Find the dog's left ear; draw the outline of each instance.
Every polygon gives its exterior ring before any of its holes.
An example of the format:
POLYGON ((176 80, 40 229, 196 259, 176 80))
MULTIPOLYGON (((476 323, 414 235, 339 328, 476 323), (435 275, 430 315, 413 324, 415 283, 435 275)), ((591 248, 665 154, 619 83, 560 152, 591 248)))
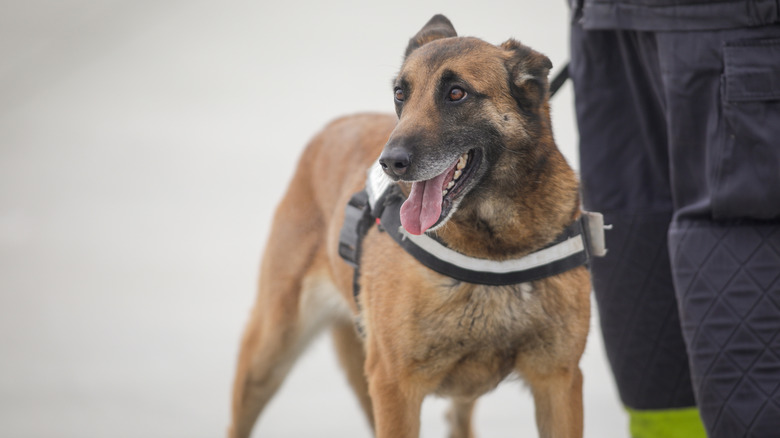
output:
POLYGON ((456 30, 450 21, 444 15, 438 14, 431 18, 417 34, 413 37, 410 40, 404 55, 406 57, 416 49, 429 42, 437 39, 457 36, 456 30))
POLYGON ((535 106, 545 101, 549 90, 548 76, 552 66, 551 61, 544 55, 511 38, 500 46, 508 52, 506 64, 512 86, 512 94, 522 107, 535 106))

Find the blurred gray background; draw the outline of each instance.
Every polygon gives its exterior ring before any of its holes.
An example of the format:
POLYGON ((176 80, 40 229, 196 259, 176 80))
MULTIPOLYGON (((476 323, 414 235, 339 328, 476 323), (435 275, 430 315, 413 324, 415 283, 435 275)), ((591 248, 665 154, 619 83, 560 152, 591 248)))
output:
MULTIPOLYGON (((322 2, 93 0, 0 0, 0 437, 223 437, 229 416, 230 389, 240 333, 253 300, 257 270, 271 215, 306 141, 330 119, 349 112, 393 110, 390 82, 398 68, 408 40, 434 13, 446 13, 461 34, 477 36, 496 44, 512 36, 547 54, 558 67, 568 58, 566 1, 473 2, 467 1, 322 2)), ((331 352, 330 338, 325 336, 303 357, 256 427, 256 435, 267 437, 369 437, 369 431, 331 352)), ((586 437, 627 437, 625 419, 609 375, 594 314, 589 345, 584 357, 586 437)), ((536 436, 530 395, 520 382, 509 382, 487 396, 477 407, 477 428, 482 437, 536 436)), ((573 166, 577 164, 571 90, 568 84, 552 103, 556 138, 573 166)), ((431 398, 423 407, 423 437, 444 437, 444 401, 431 398)))

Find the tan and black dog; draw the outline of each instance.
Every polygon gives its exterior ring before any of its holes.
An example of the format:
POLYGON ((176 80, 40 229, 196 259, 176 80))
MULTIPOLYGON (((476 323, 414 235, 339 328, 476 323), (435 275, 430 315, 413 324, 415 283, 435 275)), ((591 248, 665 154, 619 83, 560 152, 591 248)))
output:
POLYGON ((498 47, 475 38, 458 37, 449 20, 437 14, 410 42, 393 90, 397 116, 369 114, 344 117, 327 126, 306 148, 287 192, 277 210, 262 264, 257 300, 243 338, 234 386, 231 437, 245 437, 303 349, 321 329, 331 328, 340 360, 378 438, 418 437, 422 401, 430 393, 452 398, 450 437, 474 437, 470 421, 476 399, 513 374, 522 377, 533 393, 540 437, 582 437, 582 376, 578 365, 589 329, 589 274, 584 266, 544 279, 507 286, 478 285, 449 278, 422 266, 376 225, 370 229, 362 244, 359 303, 353 300, 353 269, 338 256, 338 243, 346 205, 352 195, 364 187, 367 169, 379 160, 385 172, 400 185, 407 198, 400 212, 401 223, 410 235, 432 234, 449 248, 477 259, 502 260, 519 257, 545 247, 580 216, 577 179, 553 141, 548 104, 548 74, 552 64, 545 56, 511 39, 498 47), (353 324, 359 318, 365 329, 362 339, 353 324))

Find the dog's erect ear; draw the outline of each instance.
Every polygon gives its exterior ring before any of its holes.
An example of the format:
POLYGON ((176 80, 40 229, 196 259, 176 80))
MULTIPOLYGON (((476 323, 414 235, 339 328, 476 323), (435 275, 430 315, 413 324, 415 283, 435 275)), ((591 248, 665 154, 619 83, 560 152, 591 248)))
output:
POLYGON ((437 39, 458 36, 451 22, 444 15, 438 14, 431 18, 419 32, 413 37, 410 40, 404 55, 406 57, 417 48, 429 42, 437 39))
POLYGON ((509 52, 506 66, 510 76, 510 80, 513 85, 512 93, 521 106, 525 106, 543 102, 549 90, 548 76, 552 66, 551 61, 544 55, 510 38, 500 46, 509 52))

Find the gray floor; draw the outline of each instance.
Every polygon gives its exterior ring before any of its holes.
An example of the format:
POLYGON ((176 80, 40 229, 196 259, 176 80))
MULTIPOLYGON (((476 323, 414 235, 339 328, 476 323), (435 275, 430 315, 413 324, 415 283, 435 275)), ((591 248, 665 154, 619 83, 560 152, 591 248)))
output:
MULTIPOLYGON (((297 3, 122 0, 0 1, 0 437, 211 437, 223 435, 228 416, 229 392, 239 335, 253 298, 257 268, 270 216, 305 142, 328 120, 345 113, 368 110, 392 111, 390 80, 398 68, 407 40, 435 12, 445 12, 463 34, 475 35, 497 44, 511 35, 548 54, 556 65, 567 59, 567 13, 564 1, 468 2, 386 2, 380 5, 343 1, 297 3)), ((368 436, 368 431, 332 355, 328 338, 320 339, 298 365, 256 428, 259 435, 270 437, 334 436, 368 436)), ((626 422, 609 375, 594 316, 593 332, 583 362, 587 437, 626 437, 626 422)), ((478 408, 478 429, 483 437, 535 436, 529 392, 513 381, 488 396, 478 408)), ((571 90, 568 85, 552 104, 558 141, 572 163, 576 162, 571 90)), ((443 401, 432 399, 424 406, 423 437, 444 437, 443 401)))

